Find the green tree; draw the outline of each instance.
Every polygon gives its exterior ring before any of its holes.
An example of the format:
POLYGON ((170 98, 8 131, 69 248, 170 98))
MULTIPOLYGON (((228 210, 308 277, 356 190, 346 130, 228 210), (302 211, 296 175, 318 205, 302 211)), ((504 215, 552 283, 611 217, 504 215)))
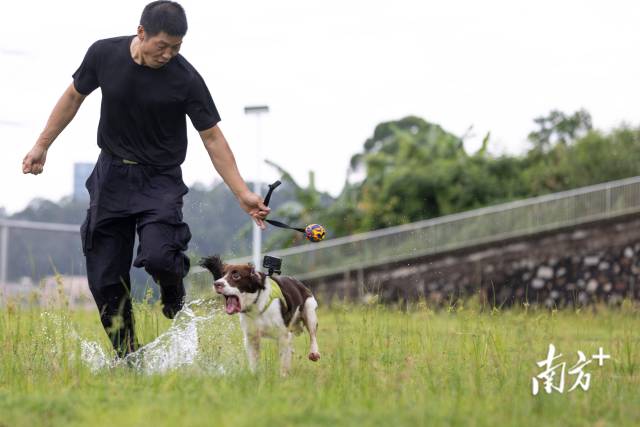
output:
POLYGON ((437 197, 451 180, 451 173, 456 163, 462 161, 466 156, 461 139, 443 130, 440 126, 429 123, 417 117, 407 117, 397 121, 381 123, 375 128, 373 136, 365 142, 363 152, 352 157, 351 166, 354 171, 365 169, 366 176, 359 187, 358 208, 364 211, 359 230, 365 230, 391 226, 441 214, 443 201, 437 197))
POLYGON ((397 121, 383 123, 377 126, 372 137, 365 142, 363 152, 354 155, 351 161, 352 169, 366 172, 366 176, 360 184, 357 206, 361 211, 359 231, 395 225, 467 210, 522 196, 526 191, 520 176, 520 159, 504 156, 497 159, 488 154, 489 134, 485 137, 481 148, 472 155, 466 153, 462 139, 444 130, 439 126, 415 117, 407 117, 397 121))
POLYGON ((586 110, 582 109, 569 115, 557 110, 553 110, 546 116, 541 116, 534 119, 534 123, 539 127, 528 135, 528 139, 534 144, 534 148, 542 152, 546 152, 556 144, 568 145, 580 137, 592 130, 592 121, 591 116, 586 110))

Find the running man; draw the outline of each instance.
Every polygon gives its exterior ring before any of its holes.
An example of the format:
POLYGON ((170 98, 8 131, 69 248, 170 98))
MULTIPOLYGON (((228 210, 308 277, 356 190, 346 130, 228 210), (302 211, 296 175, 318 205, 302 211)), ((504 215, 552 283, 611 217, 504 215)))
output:
POLYGON ((193 66, 179 53, 187 28, 186 14, 180 4, 170 1, 155 1, 144 7, 136 35, 99 40, 89 48, 70 85, 56 104, 43 131, 23 161, 23 172, 37 175, 43 172, 48 148, 73 118, 86 97, 99 87, 103 93, 97 141, 101 151, 94 169, 86 183, 90 196, 89 210, 81 229, 82 246, 86 261, 89 286, 99 309, 101 321, 117 353, 121 357, 137 349, 130 293, 130 266, 143 267, 160 287, 164 315, 171 319, 183 307, 185 292, 183 280, 191 266, 185 252, 191 235, 182 215, 183 196, 189 191, 182 179, 181 167, 187 150, 186 115, 199 133, 214 167, 236 197, 241 206, 262 229, 269 210, 260 196, 250 191, 238 170, 234 156, 218 124, 220 117, 205 82, 193 66), (139 247, 134 261, 133 252, 136 230, 139 237, 139 247))

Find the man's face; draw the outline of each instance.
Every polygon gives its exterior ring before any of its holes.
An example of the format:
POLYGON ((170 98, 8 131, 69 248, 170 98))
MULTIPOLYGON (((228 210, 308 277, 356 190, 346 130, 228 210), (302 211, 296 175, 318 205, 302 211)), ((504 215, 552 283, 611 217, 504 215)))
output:
POLYGON ((168 63, 174 57, 178 54, 182 43, 182 37, 169 35, 162 31, 158 34, 150 37, 140 28, 137 36, 142 38, 140 46, 143 61, 145 65, 151 68, 160 68, 168 63))

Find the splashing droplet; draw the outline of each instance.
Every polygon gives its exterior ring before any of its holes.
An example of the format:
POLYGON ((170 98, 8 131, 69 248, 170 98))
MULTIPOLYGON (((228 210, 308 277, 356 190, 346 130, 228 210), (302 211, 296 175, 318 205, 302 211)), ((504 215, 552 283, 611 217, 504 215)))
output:
POLYGON ((98 343, 81 339, 81 358, 94 374, 103 369, 125 366, 145 374, 162 374, 183 367, 191 367, 201 372, 222 376, 238 366, 238 346, 230 338, 236 331, 237 326, 228 320, 215 301, 208 300, 195 300, 186 304, 173 320, 171 326, 154 340, 122 359, 111 359, 98 343), (210 354, 200 348, 200 341, 205 341, 207 349, 212 349, 216 354, 210 354), (215 333, 205 334, 207 326, 215 329, 215 333))

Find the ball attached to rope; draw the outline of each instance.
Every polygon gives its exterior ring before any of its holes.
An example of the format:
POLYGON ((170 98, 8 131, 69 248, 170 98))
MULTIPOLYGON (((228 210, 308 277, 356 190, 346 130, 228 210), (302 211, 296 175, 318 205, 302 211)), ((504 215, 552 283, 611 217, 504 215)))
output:
MULTIPOLYGON (((265 219, 266 222, 274 226, 282 228, 294 230, 302 233, 305 235, 306 239, 314 243, 322 241, 326 236, 326 230, 321 224, 312 224, 308 225, 304 228, 293 227, 282 222, 269 219, 265 219)), ((282 182, 277 181, 270 185, 269 184, 269 189, 264 200, 264 205, 268 206, 272 193, 282 182)))
POLYGON ((322 225, 318 224, 309 224, 305 229, 305 236, 309 241, 314 242, 320 242, 325 238, 326 234, 326 230, 322 225))

